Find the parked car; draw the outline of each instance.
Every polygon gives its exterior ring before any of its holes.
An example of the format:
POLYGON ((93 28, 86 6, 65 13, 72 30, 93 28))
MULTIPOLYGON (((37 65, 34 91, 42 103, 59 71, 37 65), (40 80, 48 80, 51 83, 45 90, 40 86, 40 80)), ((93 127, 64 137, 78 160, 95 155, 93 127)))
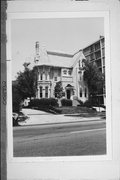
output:
POLYGON ((18 113, 14 113, 13 111, 12 115, 13 125, 14 126, 18 125, 18 113))
POLYGON ((18 117, 18 121, 24 121, 29 118, 29 117, 24 114, 21 112, 19 112, 18 117))
POLYGON ((12 116, 13 122, 13 126, 18 126, 19 124, 19 122, 24 121, 29 118, 29 117, 22 113, 23 112, 15 113, 13 111, 12 116))
POLYGON ((95 109, 97 112, 105 112, 106 111, 105 107, 100 107, 102 106, 96 107, 95 106, 91 108, 95 109))

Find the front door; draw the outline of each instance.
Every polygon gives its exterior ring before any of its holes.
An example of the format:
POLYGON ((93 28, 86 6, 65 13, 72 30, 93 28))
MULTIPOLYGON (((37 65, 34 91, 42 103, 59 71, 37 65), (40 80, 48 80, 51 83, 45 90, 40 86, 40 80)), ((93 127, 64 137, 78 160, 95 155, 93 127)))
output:
POLYGON ((65 91, 67 92, 67 99, 70 99, 70 90, 65 91))

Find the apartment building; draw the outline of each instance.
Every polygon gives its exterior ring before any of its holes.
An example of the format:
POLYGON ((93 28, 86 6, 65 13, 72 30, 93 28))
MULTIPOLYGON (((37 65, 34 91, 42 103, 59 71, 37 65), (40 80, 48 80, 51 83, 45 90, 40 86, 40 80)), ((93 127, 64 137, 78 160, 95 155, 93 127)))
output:
POLYGON ((83 53, 88 61, 91 62, 95 62, 102 73, 106 72, 105 71, 105 40, 103 36, 100 36, 99 40, 98 40, 95 42, 91 44, 84 48, 83 49, 83 53))
MULTIPOLYGON (((83 49, 83 54, 84 54, 86 59, 91 63, 91 62, 95 62, 97 66, 102 73, 105 73, 105 40, 104 36, 100 36, 100 38, 96 41, 84 48, 83 49)), ((100 103, 105 104, 105 100, 106 96, 105 93, 105 89, 104 87, 102 94, 98 94, 99 99, 100 103)))

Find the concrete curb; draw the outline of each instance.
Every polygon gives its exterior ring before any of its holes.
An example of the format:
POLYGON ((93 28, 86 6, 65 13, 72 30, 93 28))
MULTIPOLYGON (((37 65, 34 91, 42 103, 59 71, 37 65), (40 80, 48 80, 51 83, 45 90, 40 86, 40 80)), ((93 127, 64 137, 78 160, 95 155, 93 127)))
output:
POLYGON ((101 121, 99 122, 103 121, 102 122, 104 121, 105 123, 105 118, 104 120, 100 118, 100 119, 86 120, 72 121, 70 121, 66 122, 68 121, 64 122, 55 122, 45 123, 41 123, 31 124, 33 123, 29 124, 25 123, 26 124, 20 124, 19 122, 20 126, 30 126, 43 125, 54 125, 57 124, 55 125, 60 124, 67 124, 68 123, 69 124, 76 123, 80 122, 78 123, 82 122, 81 123, 85 122, 83 123, 93 122, 98 121, 96 122, 101 121))

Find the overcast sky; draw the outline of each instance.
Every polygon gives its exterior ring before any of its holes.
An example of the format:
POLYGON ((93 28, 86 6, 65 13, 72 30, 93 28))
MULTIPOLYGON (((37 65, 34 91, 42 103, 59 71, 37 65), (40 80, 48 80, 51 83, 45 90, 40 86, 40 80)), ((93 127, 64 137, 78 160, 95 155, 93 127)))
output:
POLYGON ((29 62, 33 63, 34 60, 33 57, 35 53, 35 41, 39 41, 41 46, 45 46, 46 50, 57 51, 61 51, 66 53, 73 54, 80 49, 81 49, 94 42, 99 39, 99 36, 104 34, 103 18, 66 18, 58 19, 52 18, 54 19, 30 19, 12 20, 12 53, 12 79, 14 80, 17 73, 18 72, 23 70, 23 63, 25 62, 29 62))

